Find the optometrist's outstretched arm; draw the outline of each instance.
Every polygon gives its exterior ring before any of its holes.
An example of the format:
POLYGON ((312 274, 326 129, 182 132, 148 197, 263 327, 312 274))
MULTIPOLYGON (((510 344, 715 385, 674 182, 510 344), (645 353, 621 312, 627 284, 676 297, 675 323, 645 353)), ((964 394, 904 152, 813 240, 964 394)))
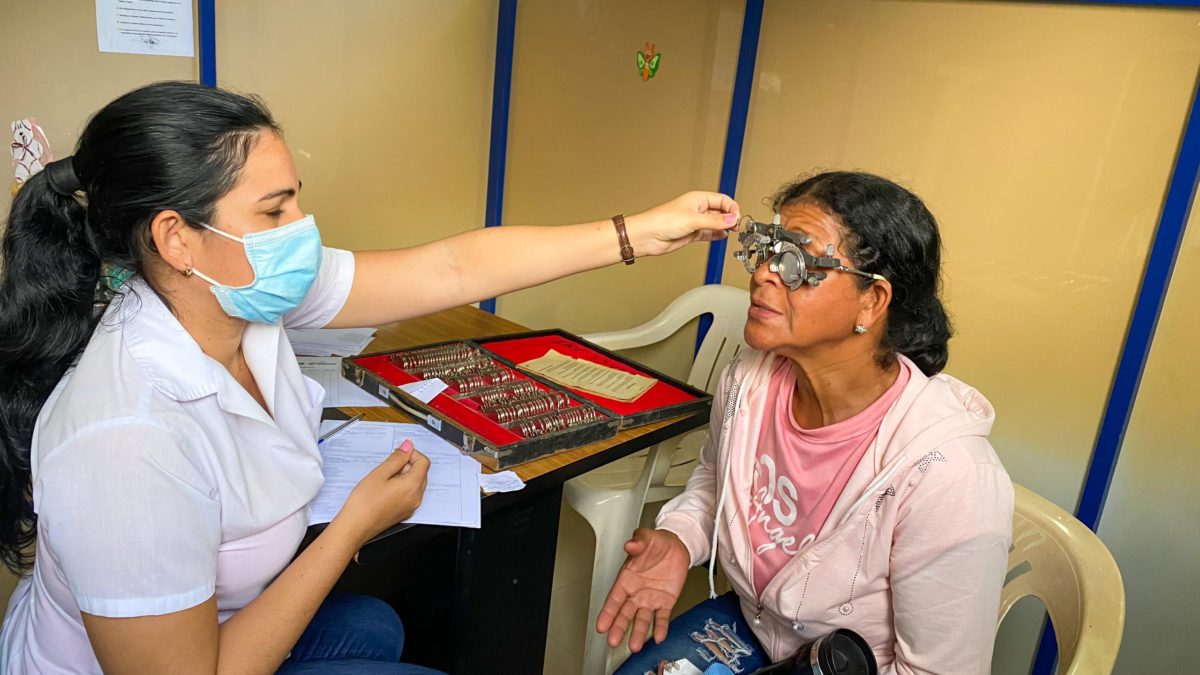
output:
MULTIPOLYGON (((355 277, 347 303, 328 327, 374 326, 431 313, 541 284, 558 278, 621 262, 620 247, 612 220, 557 226, 507 226, 476 230, 415 247, 395 250, 355 252, 355 277)), ((720 193, 691 192, 642 213, 625 216, 626 230, 636 257, 663 255, 692 242, 724 238, 728 230, 735 227, 740 210, 736 202, 720 193)))

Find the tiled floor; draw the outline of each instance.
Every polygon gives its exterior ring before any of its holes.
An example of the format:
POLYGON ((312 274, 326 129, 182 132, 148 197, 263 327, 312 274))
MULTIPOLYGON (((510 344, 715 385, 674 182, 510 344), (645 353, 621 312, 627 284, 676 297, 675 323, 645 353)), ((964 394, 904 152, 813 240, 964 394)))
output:
MULTIPOLYGON (((544 675, 582 675, 581 669, 585 633, 591 628, 586 625, 595 539, 589 524, 575 511, 564 503, 561 514, 544 668, 544 675)), ((707 577, 704 569, 693 569, 676 608, 676 614, 707 598, 707 577)), ((650 508, 655 512, 660 505, 654 505, 650 508)), ((643 522, 651 519, 649 512, 643 522)))

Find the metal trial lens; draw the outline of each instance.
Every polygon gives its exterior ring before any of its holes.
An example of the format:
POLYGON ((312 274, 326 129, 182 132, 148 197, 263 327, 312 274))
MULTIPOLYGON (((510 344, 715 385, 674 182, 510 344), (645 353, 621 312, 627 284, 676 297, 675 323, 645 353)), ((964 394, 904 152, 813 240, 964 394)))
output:
POLYGON ((787 230, 780 224, 780 215, 776 213, 771 224, 759 222, 747 216, 743 217, 738 226, 738 240, 743 249, 734 254, 751 274, 765 262, 771 272, 776 274, 789 290, 796 290, 805 283, 815 288, 828 276, 826 270, 844 271, 876 280, 884 280, 882 276, 855 269, 844 265, 834 255, 836 247, 832 244, 827 245, 824 256, 813 256, 802 247, 812 244, 812 237, 803 232, 787 230))

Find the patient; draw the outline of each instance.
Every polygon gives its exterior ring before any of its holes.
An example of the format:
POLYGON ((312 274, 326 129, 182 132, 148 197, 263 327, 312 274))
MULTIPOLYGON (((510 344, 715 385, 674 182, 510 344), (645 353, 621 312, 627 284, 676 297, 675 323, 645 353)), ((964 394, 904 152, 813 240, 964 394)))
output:
POLYGON ((786 231, 810 235, 806 253, 822 258, 831 244, 839 261, 815 284, 786 278, 786 266, 760 264, 753 272, 745 338, 751 348, 728 365, 714 400, 708 442, 684 493, 663 507, 655 529, 638 529, 624 546, 628 557, 599 615, 597 628, 615 648, 627 632, 633 655, 617 672, 622 675, 657 672, 658 662, 685 659, 702 670, 716 661, 741 674, 791 655, 800 645, 841 627, 855 630, 870 643, 882 673, 987 673, 1011 534, 1013 492, 1010 480, 988 441, 995 410, 977 390, 941 372, 947 361, 950 323, 940 298, 940 237, 934 217, 916 195, 886 179, 863 173, 833 172, 784 185, 772 202, 786 231), (689 568, 710 561, 720 561, 734 590, 689 609, 667 625, 689 568))

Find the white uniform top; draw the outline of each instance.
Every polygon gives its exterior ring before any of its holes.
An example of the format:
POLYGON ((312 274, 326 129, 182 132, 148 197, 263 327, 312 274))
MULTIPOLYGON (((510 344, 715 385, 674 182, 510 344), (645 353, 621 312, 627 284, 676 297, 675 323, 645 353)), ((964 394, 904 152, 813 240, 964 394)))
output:
MULTIPOLYGON (((206 355, 146 283, 135 276, 122 300, 112 303, 76 365, 62 379, 39 413, 32 441, 32 487, 38 522, 36 562, 14 592, 0 636, 0 673, 100 673, 80 612, 109 617, 160 615, 196 606, 215 594, 221 621, 252 601, 290 561, 306 529, 307 505, 322 484, 321 461, 315 442, 323 396, 321 386, 302 375, 282 325, 248 324, 241 342, 245 357, 269 409, 269 416, 221 364, 206 355)), ((344 305, 354 278, 354 257, 348 252, 325 248, 320 273, 302 305, 282 320, 287 327, 319 327, 328 323, 344 305)))

